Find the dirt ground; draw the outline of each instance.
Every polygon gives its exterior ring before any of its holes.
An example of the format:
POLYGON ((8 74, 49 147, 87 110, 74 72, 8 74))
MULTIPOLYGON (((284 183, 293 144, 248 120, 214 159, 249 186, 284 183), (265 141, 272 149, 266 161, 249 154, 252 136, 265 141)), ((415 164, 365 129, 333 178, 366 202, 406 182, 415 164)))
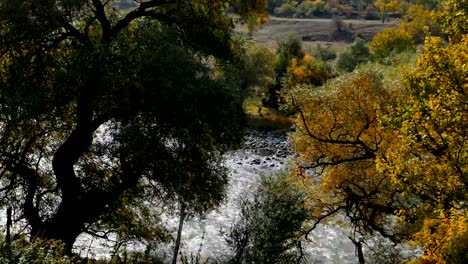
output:
POLYGON ((387 28, 396 26, 398 22, 394 21, 383 23, 379 20, 341 20, 341 31, 338 31, 337 23, 332 19, 308 19, 286 18, 270 17, 270 21, 262 26, 253 33, 253 38, 256 42, 270 47, 274 47, 277 39, 281 37, 295 32, 299 34, 302 38, 306 47, 310 47, 319 44, 330 46, 338 48, 348 45, 358 36, 366 40, 370 41, 374 35, 382 31, 387 28))

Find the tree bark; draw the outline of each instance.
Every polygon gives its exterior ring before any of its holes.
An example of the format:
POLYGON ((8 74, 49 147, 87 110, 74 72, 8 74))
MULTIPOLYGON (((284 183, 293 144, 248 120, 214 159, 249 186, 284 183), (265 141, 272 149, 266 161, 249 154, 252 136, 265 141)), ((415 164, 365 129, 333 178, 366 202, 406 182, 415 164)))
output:
POLYGON ((362 242, 356 240, 350 236, 347 237, 352 241, 355 246, 355 247, 359 262, 359 264, 365 264, 365 260, 362 248, 362 242))
POLYGON ((178 228, 177 237, 175 243, 174 252, 173 257, 172 264, 176 264, 177 263, 177 259, 180 247, 181 237, 182 235, 183 225, 186 215, 186 207, 184 203, 182 202, 181 201, 180 206, 179 226, 178 228))
POLYGON ((6 229, 6 233, 5 242, 9 250, 11 242, 11 235, 10 230, 12 223, 12 218, 11 220, 12 215, 12 211, 11 207, 8 207, 7 210, 7 216, 6 229))

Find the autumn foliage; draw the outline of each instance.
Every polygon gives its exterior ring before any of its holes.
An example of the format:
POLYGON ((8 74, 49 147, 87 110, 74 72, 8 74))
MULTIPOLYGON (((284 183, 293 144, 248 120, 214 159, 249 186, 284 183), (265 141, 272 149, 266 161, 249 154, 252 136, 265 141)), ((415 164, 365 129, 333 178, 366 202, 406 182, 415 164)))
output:
POLYGON ((400 196, 394 187, 388 174, 377 172, 376 158, 386 151, 396 134, 385 130, 379 125, 379 116, 392 111, 396 106, 397 98, 384 85, 381 74, 377 70, 366 67, 354 73, 346 75, 318 90, 312 90, 305 88, 297 88, 291 93, 290 102, 298 112, 296 131, 291 137, 295 152, 299 155, 292 171, 306 180, 311 190, 311 201, 318 221, 337 212, 344 212, 350 219, 355 231, 361 233, 371 233, 376 230, 383 235, 396 241, 401 239, 401 235, 393 231, 389 232, 382 227, 391 224, 385 216, 394 212, 402 200, 400 196))
POLYGON ((330 73, 326 71, 324 63, 313 58, 312 58, 310 54, 306 54, 303 58, 299 59, 295 58, 291 59, 290 64, 287 70, 286 86, 290 88, 300 84, 310 84, 315 86, 319 86, 325 83, 325 81, 331 77, 330 73))
POLYGON ((419 58, 417 70, 408 75, 407 79, 410 96, 401 111, 399 118, 395 120, 398 128, 402 134, 402 141, 386 154, 382 163, 384 168, 390 172, 395 183, 405 193, 413 200, 415 195, 421 201, 420 206, 405 210, 404 216, 421 222, 422 228, 415 234, 413 242, 424 247, 426 253, 421 259, 422 263, 444 263, 452 242, 459 238, 468 229, 467 214, 465 203, 468 197, 466 191, 468 184, 468 150, 467 139, 468 107, 467 103, 468 81, 468 39, 466 35, 459 43, 445 47, 439 38, 430 38, 425 42, 426 52, 419 58))
POLYGON ((393 28, 389 28, 375 36, 370 44, 371 51, 373 52, 375 57, 380 61, 382 61, 386 58, 393 54, 400 53, 404 51, 415 51, 415 46, 411 34, 405 30, 393 28))
MULTIPOLYGON (((393 241, 404 241, 423 249, 423 254, 410 263, 466 263, 468 247, 468 211, 466 207, 468 182, 468 128, 468 39, 466 27, 467 8, 464 1, 445 1, 446 8, 441 17, 446 19, 443 28, 450 39, 448 44, 438 37, 428 37, 424 44, 424 50, 415 65, 411 67, 374 65, 362 67, 350 74, 344 75, 319 89, 298 87, 290 93, 290 102, 297 111, 296 129, 291 137, 297 157, 292 173, 303 180, 310 190, 310 200, 317 223, 339 212, 344 214, 356 233, 365 235, 376 231, 393 241)), ((409 49, 414 50, 413 35, 401 29, 390 29, 375 37, 371 45, 374 55, 381 60, 393 54, 409 49)))

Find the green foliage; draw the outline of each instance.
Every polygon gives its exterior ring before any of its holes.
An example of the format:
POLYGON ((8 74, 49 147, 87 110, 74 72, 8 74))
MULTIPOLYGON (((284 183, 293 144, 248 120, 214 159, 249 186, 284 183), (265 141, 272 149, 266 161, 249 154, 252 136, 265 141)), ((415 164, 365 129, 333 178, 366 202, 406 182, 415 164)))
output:
POLYGON ((283 77, 286 73, 291 59, 296 58, 302 58, 305 54, 303 48, 303 43, 301 37, 297 34, 291 34, 281 39, 277 40, 277 48, 276 52, 277 56, 277 61, 275 70, 278 76, 283 77))
POLYGON ((350 72, 354 70, 358 65, 368 62, 372 60, 372 55, 367 44, 363 39, 357 38, 350 47, 338 55, 336 62, 336 67, 338 70, 350 72))
POLYGON ((443 0, 442 5, 444 10, 440 17, 440 22, 445 33, 449 35, 452 43, 460 42, 464 34, 468 34, 468 0, 443 0))
POLYGON ((468 233, 463 233, 457 237, 452 241, 445 258, 446 262, 452 264, 460 264, 467 263, 468 261, 468 233))
POLYGON ((264 93, 267 87, 275 83, 275 54, 269 49, 259 45, 253 45, 248 46, 247 50, 245 54, 243 54, 242 61, 240 67, 239 77, 241 84, 241 88, 244 90, 254 91, 254 94, 260 95, 264 93))
POLYGON ((311 55, 315 58, 324 62, 331 61, 329 60, 334 60, 337 56, 336 52, 331 48, 327 46, 322 46, 320 43, 313 48, 311 55))
POLYGON ((39 239, 32 242, 29 242, 23 237, 12 240, 11 245, 6 244, 3 238, 0 242, 0 264, 13 264, 11 263, 20 264, 70 264, 79 262, 79 258, 75 257, 65 256, 64 245, 57 241, 50 241, 46 242, 39 239))
POLYGON ((292 263, 296 261, 299 256, 297 249, 299 241, 297 240, 301 233, 301 229, 308 217, 308 213, 305 203, 305 194, 284 174, 274 175, 276 176, 262 177, 261 184, 257 187, 252 200, 243 200, 241 204, 241 211, 240 218, 233 226, 227 238, 227 242, 233 251, 234 256, 228 263, 292 263))
MULTIPOLYGON (((231 1, 209 1, 197 0, 188 2, 134 1, 138 8, 115 10, 115 1, 69 1, 1 0, 0 5, 0 51, 2 55, 0 66, 0 168, 4 176, 0 180, 2 203, 13 207, 17 218, 25 219, 32 237, 62 240, 69 253, 77 236, 89 227, 100 231, 116 227, 120 222, 122 233, 130 233, 134 237, 159 239, 164 236, 158 226, 158 219, 150 214, 145 207, 155 199, 169 203, 181 199, 194 212, 202 214, 216 206, 223 198, 226 184, 227 170, 221 164, 223 153, 237 146, 241 140, 245 123, 238 83, 227 77, 224 71, 211 68, 236 59, 238 42, 233 37, 234 19, 228 12, 231 1), (139 229, 139 223, 149 223, 139 229)), ((246 13, 259 11, 248 1, 243 1, 238 11, 241 19, 246 13)))
POLYGON ((285 17, 291 17, 295 15, 296 13, 296 8, 292 5, 290 3, 286 3, 274 9, 274 13, 276 16, 285 17))
POLYGON ((304 55, 303 45, 301 37, 297 34, 291 34, 283 38, 277 40, 276 61, 275 65, 275 69, 276 79, 274 84, 269 86, 266 96, 268 98, 264 100, 264 105, 270 107, 277 109, 279 106, 279 93, 281 90, 283 83, 283 81, 287 74, 287 70, 292 59, 297 58, 302 58, 304 55))
POLYGON ((298 17, 305 17, 309 18, 316 17, 330 17, 331 13, 325 1, 314 1, 306 0, 301 3, 297 6, 296 11, 298 17))
POLYGON ((416 48, 414 44, 412 36, 406 31, 401 29, 390 28, 374 36, 373 40, 370 44, 370 47, 375 57, 378 61, 383 62, 389 56, 407 51, 411 51, 415 52, 416 48))

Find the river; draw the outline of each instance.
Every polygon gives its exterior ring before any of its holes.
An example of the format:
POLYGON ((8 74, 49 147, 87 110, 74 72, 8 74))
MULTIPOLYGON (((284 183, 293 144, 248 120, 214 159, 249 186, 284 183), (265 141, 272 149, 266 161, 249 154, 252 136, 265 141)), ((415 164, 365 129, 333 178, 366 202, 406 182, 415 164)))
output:
MULTIPOLYGON (((253 190, 255 186, 259 181, 260 175, 270 175, 281 170, 285 170, 291 158, 291 148, 285 135, 263 132, 252 131, 247 137, 241 149, 228 154, 225 158, 225 164, 230 170, 226 201, 218 208, 202 219, 194 218, 187 220, 184 224, 182 235, 181 252, 187 256, 200 254, 203 259, 209 258, 213 261, 229 254, 229 250, 225 241, 225 235, 229 230, 231 226, 239 217, 238 201, 240 197, 247 197, 253 190)), ((328 223, 321 224, 310 234, 311 242, 304 242, 304 246, 307 257, 307 263, 358 263, 358 259, 355 253, 355 248, 348 236, 350 232, 342 218, 328 223)), ((76 247, 82 255, 100 258, 109 256, 112 248, 110 243, 97 239, 93 239, 88 236, 81 236, 76 247)), ((178 216, 169 214, 163 216, 163 220, 172 231, 175 237, 178 225, 178 216)), ((172 254, 172 243, 159 248, 159 253, 165 253, 169 263, 172 254)), ((400 251, 407 255, 415 254, 410 250, 397 248, 395 252, 400 251)), ((369 245, 382 242, 370 239, 369 245)), ((364 247, 365 252, 370 254, 371 251, 364 247)), ((375 260, 368 262, 381 263, 375 260)), ((130 247, 139 248, 135 245, 130 247)))

